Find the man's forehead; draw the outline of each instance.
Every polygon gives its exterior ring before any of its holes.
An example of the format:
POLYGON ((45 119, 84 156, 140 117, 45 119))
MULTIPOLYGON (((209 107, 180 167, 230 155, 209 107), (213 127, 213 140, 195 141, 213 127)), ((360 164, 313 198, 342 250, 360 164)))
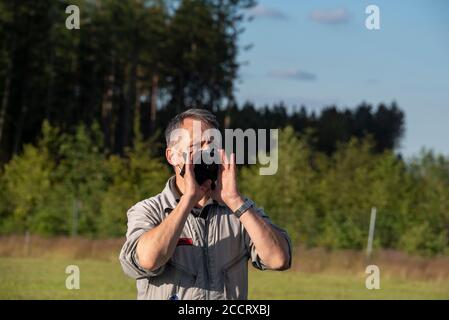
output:
POLYGON ((206 123, 200 120, 189 118, 185 118, 179 128, 179 129, 184 130, 184 134, 178 137, 176 144, 180 144, 184 146, 190 145, 209 140, 212 135, 208 129, 212 129, 212 127, 206 123))
POLYGON ((189 131, 189 132, 193 132, 194 128, 201 128, 201 131, 204 131, 212 127, 205 122, 197 119, 191 118, 187 118, 185 119, 184 119, 181 125, 181 128, 183 128, 189 131))

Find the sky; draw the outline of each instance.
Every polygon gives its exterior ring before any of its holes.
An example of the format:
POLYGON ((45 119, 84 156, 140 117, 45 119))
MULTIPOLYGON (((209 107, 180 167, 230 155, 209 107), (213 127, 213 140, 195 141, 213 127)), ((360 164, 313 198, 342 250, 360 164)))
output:
POLYGON ((259 106, 283 101, 289 106, 305 106, 309 110, 318 110, 334 104, 340 108, 353 108, 364 101, 375 106, 382 102, 388 104, 395 101, 405 113, 405 134, 398 151, 408 158, 417 155, 424 147, 449 156, 449 1, 443 0, 335 1, 259 0, 258 5, 246 13, 254 18, 244 23, 245 30, 240 37, 240 47, 253 46, 248 50, 240 50, 239 61, 244 64, 240 68, 236 94, 238 102, 253 101, 259 106), (365 27, 366 7, 372 4, 378 6, 380 15, 380 30, 369 30, 365 27))

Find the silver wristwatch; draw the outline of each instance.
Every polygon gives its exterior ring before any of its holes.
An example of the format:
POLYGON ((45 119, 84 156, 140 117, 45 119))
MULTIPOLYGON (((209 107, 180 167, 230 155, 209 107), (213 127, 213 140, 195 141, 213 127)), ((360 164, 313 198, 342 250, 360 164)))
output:
POLYGON ((254 202, 252 200, 248 199, 246 199, 244 203, 235 211, 234 210, 234 214, 238 217, 236 218, 240 218, 242 214, 248 210, 250 208, 254 206, 254 202))

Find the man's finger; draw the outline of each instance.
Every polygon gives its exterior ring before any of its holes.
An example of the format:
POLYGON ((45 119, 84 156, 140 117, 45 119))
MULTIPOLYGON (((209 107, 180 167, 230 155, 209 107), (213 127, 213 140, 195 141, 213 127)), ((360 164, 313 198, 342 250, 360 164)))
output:
POLYGON ((223 167, 225 170, 229 169, 229 162, 228 158, 224 149, 221 149, 221 160, 223 167))
POLYGON ((230 158, 230 169, 234 171, 236 171, 236 155, 235 153, 231 153, 230 158))
POLYGON ((185 170, 186 174, 190 176, 194 176, 194 165, 191 156, 186 158, 185 166, 185 170))

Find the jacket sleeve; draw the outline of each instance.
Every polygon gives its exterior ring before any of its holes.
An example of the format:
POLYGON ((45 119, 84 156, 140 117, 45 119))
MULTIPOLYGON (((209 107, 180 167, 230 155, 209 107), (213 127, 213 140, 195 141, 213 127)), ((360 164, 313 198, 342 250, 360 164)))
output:
MULTIPOLYGON (((250 238, 248 233, 245 230, 245 237, 246 245, 248 249, 252 264, 256 268, 260 270, 264 270, 268 269, 261 259, 257 253, 256 247, 254 246, 253 242, 250 238)), ((283 235, 286 240, 288 244, 289 258, 288 268, 292 267, 291 266, 292 258, 292 246, 290 238, 285 230, 273 224, 271 220, 262 208, 255 207, 256 212, 269 224, 277 230, 283 235)))
POLYGON ((147 199, 136 204, 128 210, 127 215, 128 222, 127 223, 127 227, 126 240, 120 252, 119 259, 124 273, 129 276, 136 279, 157 276, 163 272, 165 265, 155 270, 149 270, 144 268, 139 264, 136 247, 139 239, 144 233, 158 225, 162 220, 156 205, 154 205, 147 199))

